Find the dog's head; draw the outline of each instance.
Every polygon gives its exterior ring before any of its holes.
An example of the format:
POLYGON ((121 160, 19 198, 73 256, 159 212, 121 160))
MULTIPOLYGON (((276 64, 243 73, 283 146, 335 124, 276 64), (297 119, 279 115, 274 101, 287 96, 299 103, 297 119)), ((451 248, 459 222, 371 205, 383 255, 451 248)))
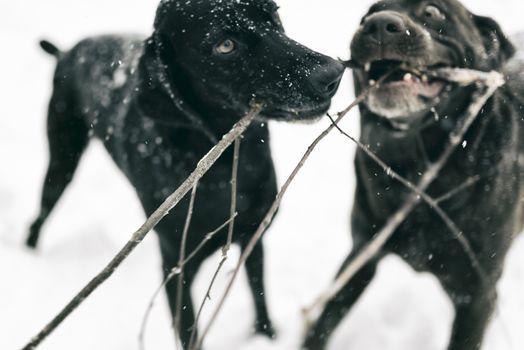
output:
POLYGON ((360 67, 355 71, 356 88, 363 88, 371 84, 389 71, 394 71, 366 100, 364 108, 381 117, 388 119, 394 128, 406 130, 423 120, 433 108, 438 109, 446 105, 460 92, 456 87, 443 81, 429 78, 423 72, 433 68, 446 67, 459 67, 485 71, 501 69, 503 65, 514 53, 513 47, 494 20, 474 15, 456 0, 385 0, 374 4, 363 18, 351 44, 352 62, 360 67))
POLYGON ((271 119, 288 120, 310 120, 325 113, 338 87, 344 68, 339 62, 304 47, 286 36, 277 12, 278 7, 271 0, 166 0, 161 2, 156 17, 154 35, 147 41, 142 61, 148 73, 141 90, 142 108, 147 110, 148 114, 155 114, 154 109, 160 108, 159 95, 171 94, 175 95, 179 109, 191 109, 200 114, 212 114, 237 116, 245 114, 252 100, 264 103, 263 116, 271 119))

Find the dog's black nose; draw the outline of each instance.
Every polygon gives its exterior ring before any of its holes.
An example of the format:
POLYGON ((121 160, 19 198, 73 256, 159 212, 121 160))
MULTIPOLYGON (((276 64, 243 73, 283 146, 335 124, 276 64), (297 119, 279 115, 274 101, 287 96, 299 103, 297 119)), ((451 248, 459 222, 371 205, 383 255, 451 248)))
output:
POLYGON ((324 97, 328 97, 330 98, 334 96, 337 90, 341 80, 344 71, 344 67, 339 61, 333 61, 318 68, 313 71, 310 76, 310 81, 314 88, 318 93, 324 97))
POLYGON ((365 19, 363 24, 362 33, 369 38, 378 42, 382 42, 405 33, 407 29, 404 20, 398 15, 391 11, 383 11, 371 15, 365 19))

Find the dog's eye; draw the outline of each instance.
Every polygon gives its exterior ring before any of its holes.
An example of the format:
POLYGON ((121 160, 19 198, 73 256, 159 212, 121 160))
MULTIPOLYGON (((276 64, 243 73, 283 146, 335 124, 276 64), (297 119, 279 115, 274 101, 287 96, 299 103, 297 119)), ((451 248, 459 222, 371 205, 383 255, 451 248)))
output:
POLYGON ((425 7, 424 12, 425 17, 437 20, 445 20, 446 18, 445 14, 436 6, 434 5, 429 5, 425 7))
POLYGON ((223 41, 215 47, 215 51, 220 54, 228 54, 232 53, 236 48, 236 45, 234 41, 230 39, 227 39, 223 41))

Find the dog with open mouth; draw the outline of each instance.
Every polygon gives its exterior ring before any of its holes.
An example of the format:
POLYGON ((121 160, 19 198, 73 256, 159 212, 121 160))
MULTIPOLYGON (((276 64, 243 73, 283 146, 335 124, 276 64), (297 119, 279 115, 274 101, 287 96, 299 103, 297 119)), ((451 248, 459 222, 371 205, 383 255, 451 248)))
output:
MULTIPOLYGON (((275 199, 277 186, 271 152, 267 120, 298 121, 313 121, 326 112, 338 87, 344 68, 341 63, 304 47, 286 36, 274 2, 269 0, 162 0, 158 8, 153 33, 149 38, 125 36, 104 36, 85 39, 68 52, 62 52, 49 42, 41 42, 43 49, 58 58, 48 116, 48 135, 50 146, 50 159, 43 190, 40 213, 30 229, 27 245, 36 248, 42 226, 71 180, 83 152, 92 136, 101 140, 115 162, 134 187, 145 211, 148 216, 188 177, 199 161, 230 128, 248 111, 253 100, 264 105, 260 116, 243 135, 240 148, 234 242, 244 249, 275 199)), ((207 235, 229 219, 231 198, 230 184, 234 152, 230 148, 199 182, 185 254, 195 251, 207 235)), ((227 229, 216 235, 185 265, 179 334, 184 348, 188 347, 195 318, 190 288, 202 262, 226 243, 227 229)), ((186 198, 157 227, 164 273, 168 274, 179 263, 181 239, 190 199, 186 198)), ((260 242, 245 263, 256 312, 255 332, 271 337, 274 333, 266 305, 263 268, 263 248, 260 242)), ((177 308, 177 282, 172 280, 166 287, 171 312, 175 315, 177 308)))
MULTIPOLYGON (((432 273, 439 281, 453 303, 455 314, 448 350, 480 350, 484 332, 496 304, 496 283, 501 275, 506 254, 514 238, 523 228, 521 175, 523 170, 524 134, 522 103, 523 90, 522 63, 513 64, 514 48, 494 20, 472 14, 456 0, 386 0, 375 3, 364 17, 351 43, 351 64, 357 93, 383 79, 360 106, 361 118, 361 142, 401 175, 416 184, 430 164, 440 157, 462 114, 472 102, 474 87, 462 87, 433 77, 426 72, 440 68, 465 68, 483 71, 497 71, 506 74, 507 83, 488 101, 465 136, 462 145, 452 155, 427 193, 436 200, 454 222, 470 245, 485 275, 479 274, 467 253, 434 210, 425 204, 419 204, 392 236, 380 253, 364 266, 326 307, 306 336, 303 348, 311 350, 325 349, 330 336, 372 280, 379 262, 387 253, 401 256, 416 271, 432 273)), ((412 193, 392 178, 361 150, 356 153, 357 186, 351 219, 353 247, 342 268, 351 262, 412 193)))

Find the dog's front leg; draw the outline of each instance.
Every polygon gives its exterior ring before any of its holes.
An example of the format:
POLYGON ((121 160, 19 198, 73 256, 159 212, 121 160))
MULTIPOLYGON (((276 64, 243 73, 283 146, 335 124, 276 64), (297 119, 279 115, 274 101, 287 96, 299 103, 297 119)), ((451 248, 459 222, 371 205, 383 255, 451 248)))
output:
MULTIPOLYGON (((325 307, 317 321, 310 329, 306 336, 302 350, 324 350, 331 335, 335 330, 337 326, 346 315, 372 280, 376 272, 376 268, 380 257, 376 257, 366 264, 360 270, 351 280, 325 307)), ((358 255, 361 249, 354 249, 344 262, 337 276, 343 271, 345 267, 353 261, 358 255)))
POLYGON ((456 314, 452 330, 451 338, 448 350, 477 350, 481 349, 484 332, 491 316, 496 302, 496 296, 494 286, 488 288, 479 286, 473 293, 458 294, 454 293, 450 293, 456 314))
POLYGON ((271 321, 269 315, 266 301, 266 297, 264 281, 264 254, 262 242, 259 242, 255 247, 251 255, 246 261, 245 265, 249 284, 253 297, 256 311, 255 330, 256 333, 272 338, 276 335, 271 321))
MULTIPOLYGON (((177 305, 178 278, 180 275, 174 277, 167 283, 165 288, 172 316, 174 321, 178 309, 180 306, 180 317, 179 328, 174 330, 179 338, 182 345, 183 349, 189 349, 193 327, 196 327, 195 322, 195 315, 193 301, 191 295, 191 286, 201 261, 194 260, 184 266, 184 275, 181 305, 177 305)), ((164 277, 168 276, 173 268, 178 265, 178 251, 176 246, 171 245, 166 241, 161 238, 160 242, 163 264, 164 277)), ((198 332, 195 330, 196 339, 198 339, 198 332)))

